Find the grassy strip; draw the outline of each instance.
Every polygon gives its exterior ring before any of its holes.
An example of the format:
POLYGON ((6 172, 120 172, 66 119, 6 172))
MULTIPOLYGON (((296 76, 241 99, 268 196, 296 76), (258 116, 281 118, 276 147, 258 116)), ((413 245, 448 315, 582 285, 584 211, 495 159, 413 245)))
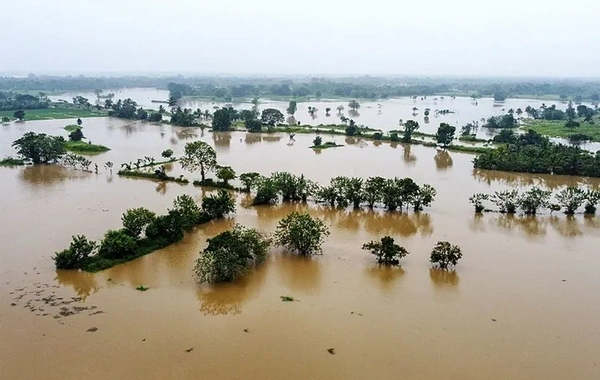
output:
POLYGON ((80 126, 75 124, 71 124, 73 125, 68 125, 64 127, 64 130, 68 132, 73 132, 77 130, 77 129, 81 129, 84 128, 80 126))
POLYGON ((81 154, 97 154, 105 152, 111 149, 110 148, 100 145, 86 143, 82 141, 67 141, 65 144, 65 149, 71 152, 81 154))
POLYGON ((339 145, 335 143, 329 142, 316 146, 314 145, 308 148, 310 148, 320 150, 331 148, 342 147, 345 145, 339 145))
POLYGON ((162 165, 179 161, 181 159, 174 158, 173 159, 151 163, 141 166, 139 167, 142 168, 152 167, 155 166, 162 165))
MULTIPOLYGON (((521 128, 525 130, 531 129, 540 134, 552 137, 568 138, 572 135, 577 134, 583 134, 591 137, 593 141, 600 141, 600 127, 596 124, 592 124, 584 123, 582 119, 576 120, 580 123, 579 127, 572 129, 565 127, 566 121, 559 121, 539 120, 525 119, 521 128)), ((597 124, 600 120, 600 119, 593 118, 597 124)))
POLYGON ((183 184, 188 184, 190 180, 188 180, 182 176, 178 177, 167 176, 163 178, 159 178, 155 173, 147 172, 142 172, 134 170, 120 170, 117 174, 121 176, 130 177, 142 178, 149 179, 157 181, 166 181, 175 182, 183 184))
POLYGON ((19 166, 26 165, 26 164, 25 160, 13 158, 12 157, 8 157, 1 160, 0 161, 0 166, 19 166))
POLYGON ((489 141, 487 140, 478 138, 472 135, 466 135, 458 137, 458 140, 462 141, 471 142, 478 142, 485 143, 489 141))
MULTIPOLYGON (((40 109, 24 110, 25 114, 24 121, 50 120, 55 119, 68 119, 77 118, 100 117, 108 116, 105 110, 89 110, 81 109, 59 108, 48 108, 46 109, 40 109)), ((0 111, 0 118, 5 116, 14 119, 13 115, 15 111, 11 110, 12 111, 0 111)))
POLYGON ((197 180, 193 181, 193 186, 200 187, 207 187, 224 189, 228 190, 232 190, 244 193, 248 193, 247 189, 243 188, 239 188, 227 183, 219 181, 215 182, 212 178, 208 178, 203 181, 201 181, 197 180))

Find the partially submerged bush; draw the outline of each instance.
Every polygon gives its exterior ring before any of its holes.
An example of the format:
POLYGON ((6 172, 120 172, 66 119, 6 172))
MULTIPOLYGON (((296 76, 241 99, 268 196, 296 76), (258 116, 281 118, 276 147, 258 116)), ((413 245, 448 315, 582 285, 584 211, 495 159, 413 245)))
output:
POLYGON ((298 254, 308 256, 322 252, 322 245, 325 237, 329 235, 329 231, 323 221, 317 218, 313 218, 307 213, 302 214, 293 212, 279 222, 275 234, 275 239, 276 243, 290 251, 300 253, 298 254))
POLYGON ((362 250, 369 250, 372 254, 376 256, 379 264, 390 265, 399 265, 400 261, 398 261, 409 253, 405 248, 394 243, 394 239, 389 236, 385 236, 379 241, 371 241, 363 245, 362 250))
POLYGON ((195 264, 194 273, 198 282, 203 283, 229 282, 234 280, 248 272, 251 266, 262 263, 266 258, 270 244, 269 238, 252 229, 248 229, 239 225, 235 225, 233 229, 224 232, 208 240, 208 246, 201 253, 195 264))
POLYGON ((439 241, 433 249, 430 258, 430 262, 438 265, 442 269, 447 269, 449 265, 455 266, 462 255, 461 249, 457 245, 452 245, 446 241, 439 241))
POLYGON ((208 196, 203 198, 202 205, 202 210, 209 218, 213 219, 217 219, 221 218, 230 213, 235 212, 235 203, 230 193, 225 190, 219 190, 217 195, 212 194, 208 196))
POLYGON ((136 241, 123 230, 110 230, 105 233, 103 240, 101 241, 100 248, 98 253, 101 257, 109 259, 122 259, 135 254, 136 246, 136 241))
POLYGON ((57 269, 76 269, 82 267, 96 249, 97 245, 95 242, 87 240, 86 236, 80 235, 73 236, 69 248, 57 253, 53 258, 57 269))
POLYGON ((141 207, 139 208, 129 209, 123 214, 122 219, 124 230, 127 234, 134 238, 139 238, 149 224, 153 222, 156 217, 155 213, 145 208, 141 207))

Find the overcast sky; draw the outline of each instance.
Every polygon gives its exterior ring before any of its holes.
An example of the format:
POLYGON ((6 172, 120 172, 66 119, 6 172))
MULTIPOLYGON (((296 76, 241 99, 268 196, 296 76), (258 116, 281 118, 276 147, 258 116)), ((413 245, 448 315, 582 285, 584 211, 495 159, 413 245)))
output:
POLYGON ((0 52, 0 72, 34 73, 155 72, 243 74, 369 74, 489 76, 557 76, 600 77, 600 34, 598 30, 598 0, 508 0, 500 1, 478 0, 345 0, 341 1, 317 0, 52 0, 6 0, 0 7, 0 52))

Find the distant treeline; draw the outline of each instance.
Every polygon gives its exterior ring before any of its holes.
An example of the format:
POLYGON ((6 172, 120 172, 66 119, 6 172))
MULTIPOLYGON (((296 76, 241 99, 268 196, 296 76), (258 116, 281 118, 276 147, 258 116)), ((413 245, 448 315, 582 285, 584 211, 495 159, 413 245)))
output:
POLYGON ((501 100, 506 97, 554 95, 564 99, 579 100, 600 100, 600 81, 577 79, 519 79, 495 78, 483 79, 392 77, 387 78, 363 76, 350 78, 270 77, 202 77, 166 76, 162 77, 140 76, 103 77, 67 76, 40 76, 30 75, 26 77, 0 77, 0 89, 19 91, 78 91, 127 87, 149 87, 168 88, 175 97, 190 95, 212 97, 222 99, 232 98, 278 96, 293 97, 320 97, 381 98, 408 96, 424 96, 442 94, 473 95, 477 97, 494 97, 501 100))
POLYGON ((4 92, 0 91, 0 111, 11 110, 16 110, 48 108, 49 103, 47 98, 24 94, 20 94, 12 92, 4 92))

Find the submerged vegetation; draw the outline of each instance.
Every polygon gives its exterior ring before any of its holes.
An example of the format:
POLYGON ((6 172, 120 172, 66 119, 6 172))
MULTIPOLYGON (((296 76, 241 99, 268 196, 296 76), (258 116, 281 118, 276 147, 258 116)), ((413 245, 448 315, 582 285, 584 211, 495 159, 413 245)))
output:
POLYGON ((402 258, 410 253, 404 248, 395 243, 393 238, 389 236, 385 236, 378 241, 370 241, 369 243, 365 243, 362 248, 364 250, 368 250, 377 257, 377 263, 385 265, 399 265, 402 258))
POLYGON ((119 230, 109 230, 99 243, 88 241, 85 236, 74 236, 69 248, 57 253, 54 258, 57 269, 81 269, 91 272, 99 271, 136 258, 167 246, 183 239, 185 231, 189 231, 198 225, 223 216, 236 209, 232 198, 227 192, 222 191, 217 195, 212 195, 202 198, 202 208, 198 207, 193 199, 187 195, 178 196, 174 201, 173 206, 165 215, 156 216, 152 211, 141 208, 128 210, 122 217, 123 228, 119 230))
POLYGON ((565 214, 570 215, 575 214, 580 207, 584 206, 585 210, 585 214, 595 214, 597 205, 600 201, 600 191, 589 188, 584 189, 572 186, 564 188, 553 195, 557 203, 551 203, 553 193, 535 186, 521 194, 518 190, 511 190, 497 191, 493 194, 477 193, 470 197, 469 201, 474 205, 476 214, 486 210, 484 201, 490 200, 497 207, 500 213, 515 214, 519 208, 526 215, 536 215, 540 209, 548 208, 552 211, 559 211, 563 209, 565 214))

